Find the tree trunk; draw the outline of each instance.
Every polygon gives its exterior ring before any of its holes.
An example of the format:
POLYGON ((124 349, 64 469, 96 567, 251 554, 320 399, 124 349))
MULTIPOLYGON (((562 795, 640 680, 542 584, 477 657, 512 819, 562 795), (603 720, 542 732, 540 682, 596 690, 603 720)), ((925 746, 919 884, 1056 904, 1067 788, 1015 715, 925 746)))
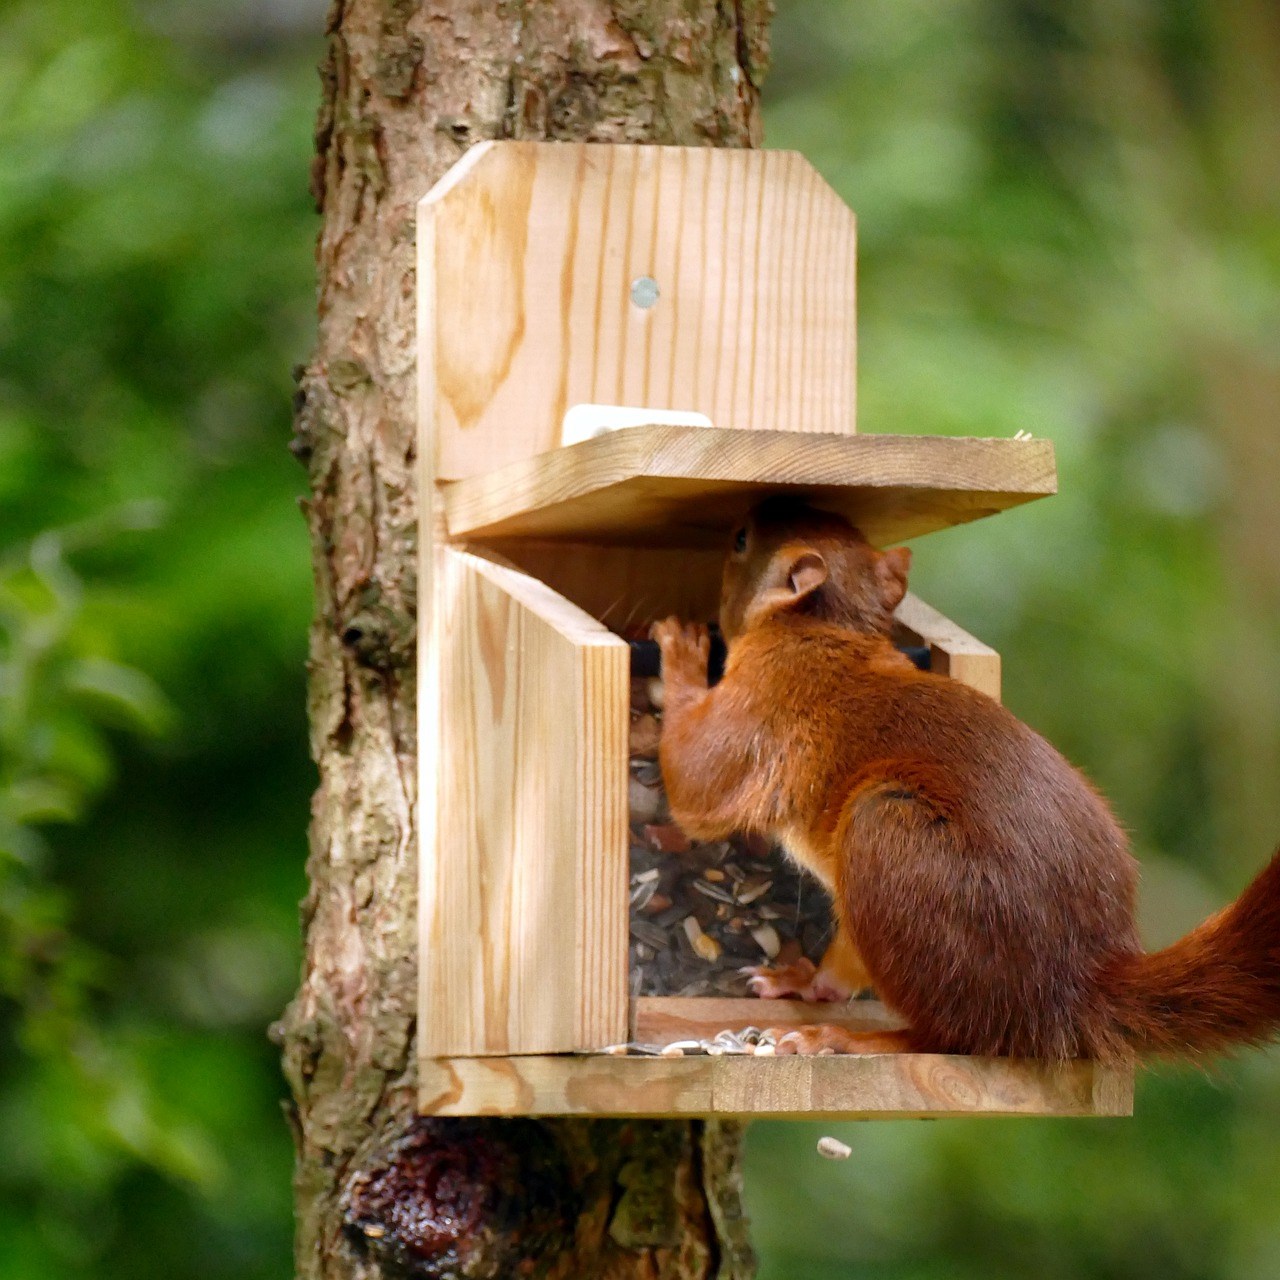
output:
POLYGON ((689 1277, 750 1275, 753 1267, 740 1208, 739 1132, 719 1124, 423 1120, 415 1107, 416 905, 414 599, 416 539, 415 450, 414 218, 416 201, 472 143, 502 137, 746 146, 759 141, 758 87, 767 61, 770 2, 754 0, 334 0, 329 16, 312 186, 324 220, 318 243, 319 327, 316 355, 298 374, 294 450, 310 469, 311 496, 304 504, 312 535, 317 604, 310 645, 310 720, 320 782, 312 806, 303 985, 280 1024, 296 1145, 297 1268, 300 1277, 442 1276, 689 1277))

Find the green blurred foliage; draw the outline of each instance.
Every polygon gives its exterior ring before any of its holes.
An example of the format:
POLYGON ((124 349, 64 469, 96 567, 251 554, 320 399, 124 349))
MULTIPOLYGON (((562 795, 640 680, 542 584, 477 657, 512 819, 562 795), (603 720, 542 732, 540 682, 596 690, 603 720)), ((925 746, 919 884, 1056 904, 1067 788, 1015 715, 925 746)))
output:
POLYGON ((89 0, 11 0, 0 12, 0 1278, 277 1277, 287 1273, 290 1248, 290 1154, 275 1053, 264 1034, 294 988, 309 787, 303 680, 310 592, 305 530, 295 507, 304 476, 287 452, 291 363, 306 357, 313 327, 312 211, 306 191, 322 15, 317 8, 184 4, 142 7, 89 0))
MULTIPOLYGON (((280 1277, 289 1272, 289 1139, 277 1106, 283 1090, 265 1029, 294 988, 308 791, 303 675, 310 592, 305 533, 293 505, 304 478, 287 454, 289 368, 311 345, 315 219, 306 196, 321 0, 168 0, 163 4, 9 0, 0 20, 0 1280, 280 1277)), ((1234 893, 1267 849, 1232 845, 1242 812, 1280 832, 1280 789, 1232 790, 1248 744, 1280 742, 1280 689, 1231 700, 1222 672, 1268 668, 1280 613, 1239 564, 1238 495, 1260 477, 1242 465, 1235 383, 1274 368, 1280 315, 1279 63, 1271 8, 1242 0, 781 0, 766 117, 770 145, 804 149, 860 214, 860 426, 865 430, 1050 436, 1058 447, 1062 496, 917 545, 920 592, 1005 653, 1007 701, 1089 770, 1115 800, 1145 864, 1144 925, 1152 941, 1168 940, 1234 893), (1252 631, 1234 623, 1245 603, 1256 609, 1252 631)), ((1206 1076, 1166 1069, 1142 1078, 1134 1122, 955 1121, 852 1126, 756 1125, 747 1185, 767 1280, 843 1277, 1258 1277, 1280 1274, 1275 1122, 1280 1113, 1280 1054, 1253 1053, 1206 1076), (813 1152, 821 1131, 845 1135, 855 1157, 833 1165, 813 1152)), ((1245 532, 1260 547, 1275 542, 1277 514, 1245 532)))

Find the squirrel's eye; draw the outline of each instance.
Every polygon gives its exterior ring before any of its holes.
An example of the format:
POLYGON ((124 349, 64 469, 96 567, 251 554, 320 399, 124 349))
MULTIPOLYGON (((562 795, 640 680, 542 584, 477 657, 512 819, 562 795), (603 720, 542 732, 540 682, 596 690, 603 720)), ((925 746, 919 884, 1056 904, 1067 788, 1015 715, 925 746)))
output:
POLYGON ((733 543, 733 547, 734 551, 740 553, 746 551, 747 541, 747 528, 744 526, 737 530, 734 536, 733 543))

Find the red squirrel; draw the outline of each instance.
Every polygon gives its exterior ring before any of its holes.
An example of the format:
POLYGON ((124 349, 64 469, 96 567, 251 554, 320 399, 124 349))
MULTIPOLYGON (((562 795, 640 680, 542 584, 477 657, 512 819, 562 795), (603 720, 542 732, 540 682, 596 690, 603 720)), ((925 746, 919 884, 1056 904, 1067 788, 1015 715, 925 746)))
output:
POLYGON ((724 573, 719 623, 729 647, 724 677, 708 689, 706 628, 669 618, 652 628, 664 659, 665 703, 660 758, 672 814, 690 835, 707 841, 749 831, 774 839, 832 890, 837 918, 836 940, 820 966, 758 971, 758 992, 832 998, 869 981, 906 1023, 901 1031, 858 1033, 824 1024, 778 1034, 777 1053, 906 1051, 1126 1062, 1141 1054, 1196 1056, 1267 1038, 1280 1027, 1280 853, 1233 904, 1166 949, 1144 954, 1133 919, 1137 869, 1125 834, 1103 797, 1050 744, 993 699, 957 681, 917 669, 888 639, 894 610, 905 594, 910 552, 876 550, 845 519, 778 498, 761 505, 735 535, 724 573))

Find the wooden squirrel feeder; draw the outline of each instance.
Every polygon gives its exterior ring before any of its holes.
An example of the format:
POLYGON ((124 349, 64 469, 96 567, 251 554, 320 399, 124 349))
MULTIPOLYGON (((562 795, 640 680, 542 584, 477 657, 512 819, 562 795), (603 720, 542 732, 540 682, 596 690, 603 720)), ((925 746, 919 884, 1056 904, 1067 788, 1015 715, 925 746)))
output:
MULTIPOLYGON (((421 510, 419 692, 420 976, 420 1109, 434 1115, 628 1115, 915 1116, 955 1114, 1123 1115, 1131 1111, 1132 1075, 1095 1066, 911 1054, 858 1057, 618 1056, 603 1051, 624 1042, 668 1043, 742 1028, 826 1021, 867 1028, 889 1025, 879 1004, 823 1005, 710 997, 631 997, 628 970, 628 814, 629 646, 605 621, 715 617, 723 550, 730 527, 763 495, 787 491, 851 517, 880 546, 991 514, 1055 491, 1054 451, 1046 441, 855 435, 855 226, 853 214, 800 155, 782 152, 505 142, 473 148, 420 203, 418 231, 421 510)), ((933 668, 999 697, 999 655, 910 595, 897 614, 902 639, 929 648, 933 668)))

